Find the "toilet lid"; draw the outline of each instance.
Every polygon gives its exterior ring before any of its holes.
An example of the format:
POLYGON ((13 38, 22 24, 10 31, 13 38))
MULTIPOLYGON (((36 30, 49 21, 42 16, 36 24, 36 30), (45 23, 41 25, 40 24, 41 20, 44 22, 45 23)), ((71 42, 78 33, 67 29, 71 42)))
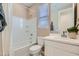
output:
POLYGON ((33 45, 35 46, 30 47, 30 51, 33 51, 41 49, 42 46, 38 45, 33 45))

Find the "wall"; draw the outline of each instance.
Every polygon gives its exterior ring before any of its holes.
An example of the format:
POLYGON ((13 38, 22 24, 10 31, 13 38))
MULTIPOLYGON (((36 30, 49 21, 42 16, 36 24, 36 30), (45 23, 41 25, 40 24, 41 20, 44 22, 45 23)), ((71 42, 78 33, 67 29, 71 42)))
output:
POLYGON ((59 11, 55 10, 56 11, 52 10, 51 16, 51 20, 53 23, 53 27, 55 28, 53 28, 56 33, 58 30, 58 12, 59 11))
POLYGON ((16 16, 17 16, 27 19, 27 7, 26 7, 23 5, 18 3, 14 3, 13 6, 13 15, 16 16))
POLYGON ((0 56, 4 55, 3 54, 2 45, 2 33, 0 31, 0 56))
POLYGON ((27 13, 28 13, 27 17, 30 21, 31 18, 37 17, 37 4, 35 4, 35 5, 29 8, 27 8, 27 13))

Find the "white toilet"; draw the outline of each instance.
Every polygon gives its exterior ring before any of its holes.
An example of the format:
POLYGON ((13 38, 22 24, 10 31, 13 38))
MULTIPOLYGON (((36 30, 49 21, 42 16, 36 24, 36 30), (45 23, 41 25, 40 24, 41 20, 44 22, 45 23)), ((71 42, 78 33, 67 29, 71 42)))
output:
POLYGON ((37 39, 38 43, 39 44, 34 45, 29 48, 30 54, 30 55, 35 56, 40 56, 41 54, 41 50, 43 46, 44 43, 42 37, 38 37, 38 41, 37 39))

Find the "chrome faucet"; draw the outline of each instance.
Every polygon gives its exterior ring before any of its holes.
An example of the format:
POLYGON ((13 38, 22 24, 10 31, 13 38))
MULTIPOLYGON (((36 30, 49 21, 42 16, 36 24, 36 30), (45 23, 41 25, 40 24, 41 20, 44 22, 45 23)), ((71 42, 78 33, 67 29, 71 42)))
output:
POLYGON ((62 35, 60 36, 64 37, 67 37, 67 31, 63 31, 62 35))

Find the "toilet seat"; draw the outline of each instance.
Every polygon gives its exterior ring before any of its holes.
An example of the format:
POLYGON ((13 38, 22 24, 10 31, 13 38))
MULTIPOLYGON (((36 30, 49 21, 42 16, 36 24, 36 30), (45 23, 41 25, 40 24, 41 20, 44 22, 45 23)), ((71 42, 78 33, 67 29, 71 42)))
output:
POLYGON ((43 47, 39 45, 34 45, 30 47, 30 51, 34 51, 39 50, 43 47))
POLYGON ((42 37, 39 37, 38 40, 38 44, 34 45, 32 45, 29 49, 29 55, 38 56, 42 55, 41 54, 41 51, 43 46, 43 42, 42 37))

